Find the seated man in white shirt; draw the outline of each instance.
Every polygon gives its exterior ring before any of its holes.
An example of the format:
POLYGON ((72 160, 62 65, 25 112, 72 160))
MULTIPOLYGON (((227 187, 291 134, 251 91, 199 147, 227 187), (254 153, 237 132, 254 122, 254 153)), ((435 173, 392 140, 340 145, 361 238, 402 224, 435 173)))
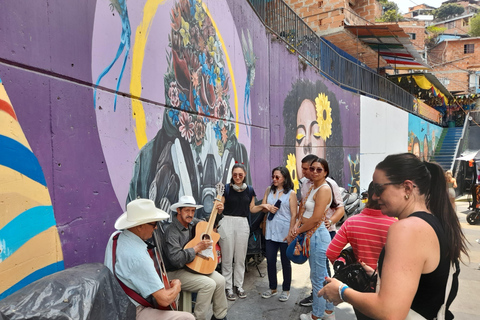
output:
POLYGON ((165 212, 155 207, 154 202, 147 199, 137 199, 127 204, 127 211, 120 216, 115 223, 115 228, 122 231, 113 233, 109 240, 106 248, 104 264, 113 272, 117 279, 126 286, 125 291, 136 308, 136 320, 166 319, 171 320, 195 320, 191 313, 158 309, 158 306, 166 308, 175 301, 181 289, 180 280, 176 279, 170 281, 168 290, 164 285, 157 272, 153 262, 147 250, 147 245, 144 241, 151 238, 154 230, 157 226, 157 221, 168 219, 169 215, 165 212), (115 260, 112 259, 115 253, 115 260))

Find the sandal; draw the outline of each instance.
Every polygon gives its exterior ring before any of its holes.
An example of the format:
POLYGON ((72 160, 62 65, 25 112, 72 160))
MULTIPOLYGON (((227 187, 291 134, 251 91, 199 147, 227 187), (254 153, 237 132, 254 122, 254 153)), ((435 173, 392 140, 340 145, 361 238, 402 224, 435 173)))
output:
POLYGON ((262 298, 268 299, 269 298, 278 294, 278 292, 279 291, 270 289, 262 293, 262 298))
POLYGON ((284 302, 285 302, 289 299, 290 295, 289 291, 282 291, 282 292, 279 298, 279 301, 284 302))
POLYGON ((227 289, 226 292, 226 296, 227 300, 231 301, 235 301, 236 299, 236 297, 232 289, 227 289))
POLYGON ((247 296, 243 288, 237 288, 237 294, 240 299, 245 299, 247 296))

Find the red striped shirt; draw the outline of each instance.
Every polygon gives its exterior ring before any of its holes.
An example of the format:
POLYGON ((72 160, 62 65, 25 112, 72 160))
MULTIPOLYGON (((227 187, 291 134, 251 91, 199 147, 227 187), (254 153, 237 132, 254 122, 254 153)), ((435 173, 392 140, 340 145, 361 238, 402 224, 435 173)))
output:
POLYGON ((361 260, 374 269, 377 267, 377 261, 381 251, 385 244, 389 227, 393 223, 398 220, 397 219, 383 215, 380 210, 366 208, 359 214, 348 218, 343 224, 328 247, 326 254, 329 260, 333 263, 347 244, 350 243, 353 249, 354 253, 358 260, 361 260))

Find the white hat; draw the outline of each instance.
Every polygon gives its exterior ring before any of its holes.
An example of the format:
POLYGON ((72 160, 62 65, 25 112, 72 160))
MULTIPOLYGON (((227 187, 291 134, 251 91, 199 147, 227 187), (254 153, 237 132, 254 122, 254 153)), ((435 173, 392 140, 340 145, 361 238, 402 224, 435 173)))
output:
POLYGON ((122 214, 115 222, 115 227, 117 230, 128 229, 140 225, 156 221, 164 220, 170 217, 168 213, 155 207, 154 201, 147 199, 136 199, 127 204, 127 211, 122 214))
POLYGON ((201 208, 204 206, 202 205, 197 205, 195 199, 191 196, 187 195, 183 195, 185 196, 180 197, 179 201, 171 206, 170 209, 172 211, 176 211, 177 208, 188 207, 193 207, 197 209, 201 208))

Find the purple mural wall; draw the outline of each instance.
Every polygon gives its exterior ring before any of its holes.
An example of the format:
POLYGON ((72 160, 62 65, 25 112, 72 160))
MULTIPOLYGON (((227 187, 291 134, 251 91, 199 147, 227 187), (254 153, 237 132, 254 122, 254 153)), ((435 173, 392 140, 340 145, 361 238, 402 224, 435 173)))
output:
MULTIPOLYGON (((246 1, 183 0, 103 1, 19 1, 3 1, 0 22, 0 76, 28 141, 43 171, 51 199, 65 267, 91 262, 102 262, 105 246, 116 219, 124 210, 126 202, 137 197, 151 198, 161 208, 166 208, 184 194, 192 194, 198 202, 208 203, 215 183, 229 181, 231 168, 235 162, 245 163, 249 170, 248 180, 261 196, 270 182, 269 168, 285 164, 297 180, 297 161, 311 151, 329 160, 332 175, 343 187, 356 181, 355 161, 359 153, 359 95, 342 89, 319 74, 311 67, 307 67, 264 27, 246 1)), ((16 274, 6 263, 8 258, 0 262, 0 275, 16 274)), ((207 205, 197 215, 207 217, 212 209, 207 205)), ((0 294, 13 286, 0 283, 0 294)), ((0 197, 5 200, 5 191, 0 189, 0 197)), ((10 221, 5 221, 0 228, 8 227, 10 221)))

